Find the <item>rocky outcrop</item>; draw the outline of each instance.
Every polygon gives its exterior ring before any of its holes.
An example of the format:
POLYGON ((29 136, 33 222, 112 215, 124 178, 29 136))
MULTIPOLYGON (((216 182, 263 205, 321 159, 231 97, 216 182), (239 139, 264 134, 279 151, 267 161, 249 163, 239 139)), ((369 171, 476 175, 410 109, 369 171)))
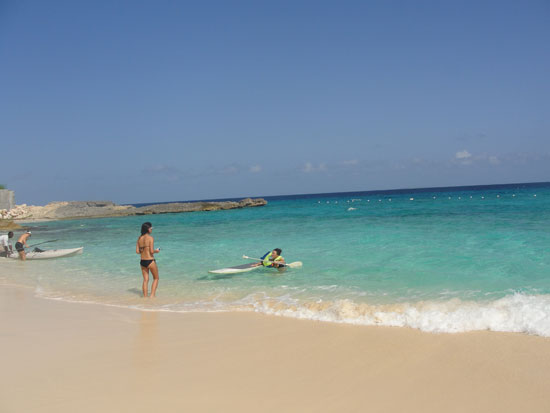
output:
POLYGON ((5 220, 17 219, 18 218, 27 214, 28 214, 28 208, 26 204, 22 204, 24 205, 18 205, 11 209, 1 209, 0 212, 0 219, 5 220))
POLYGON ((202 202, 168 203, 151 205, 140 207, 117 205, 110 201, 86 201, 54 202, 44 206, 28 206, 24 204, 17 206, 9 211, 0 212, 0 216, 5 219, 26 220, 47 220, 110 217, 189 212, 222 210, 263 206, 268 202, 261 198, 257 199, 247 198, 240 201, 202 202))
POLYGON ((127 215, 124 213, 137 208, 129 206, 121 206, 109 201, 74 201, 72 202, 53 202, 44 206, 35 206, 19 205, 3 214, 0 211, 0 215, 5 219, 25 220, 40 219, 56 219, 79 218, 103 216, 118 216, 127 215))
POLYGON ((151 214, 174 213, 184 212, 209 211, 233 209, 262 206, 266 205, 268 203, 263 199, 255 199, 247 198, 237 202, 232 201, 214 202, 203 202, 181 203, 156 204, 137 208, 137 214, 151 214))

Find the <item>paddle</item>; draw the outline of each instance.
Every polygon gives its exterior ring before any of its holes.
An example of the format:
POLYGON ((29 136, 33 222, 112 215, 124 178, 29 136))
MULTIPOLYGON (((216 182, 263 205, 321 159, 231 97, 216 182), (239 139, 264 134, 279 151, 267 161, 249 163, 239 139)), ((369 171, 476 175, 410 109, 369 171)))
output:
MULTIPOLYGON (((295 268, 301 268, 303 264, 299 261, 295 262, 282 264, 284 267, 295 268)), ((248 259, 258 261, 263 261, 262 259, 254 258, 243 255, 242 258, 244 259, 248 259)))
POLYGON ((28 246, 27 248, 29 248, 37 246, 42 244, 54 242, 59 241, 58 239, 54 239, 56 240, 51 240, 42 242, 28 246))

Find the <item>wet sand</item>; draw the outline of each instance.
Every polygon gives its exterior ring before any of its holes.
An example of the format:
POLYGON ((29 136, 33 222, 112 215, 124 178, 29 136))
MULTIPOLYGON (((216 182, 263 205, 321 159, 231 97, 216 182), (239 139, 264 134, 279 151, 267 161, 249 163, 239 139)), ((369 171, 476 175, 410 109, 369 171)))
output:
POLYGON ((21 412, 279 412, 518 412, 550 412, 550 339, 511 333, 477 332, 457 334, 431 334, 405 328, 365 327, 314 322, 246 313, 203 313, 185 314, 139 311, 98 305, 69 303, 36 298, 30 289, 0 286, 0 364, 0 411, 4 413, 21 412))

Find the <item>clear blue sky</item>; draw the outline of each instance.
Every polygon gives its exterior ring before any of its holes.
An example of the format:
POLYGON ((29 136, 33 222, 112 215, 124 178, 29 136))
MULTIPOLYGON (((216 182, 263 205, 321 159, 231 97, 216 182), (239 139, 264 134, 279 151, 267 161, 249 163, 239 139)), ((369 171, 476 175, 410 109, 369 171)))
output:
POLYGON ((16 191, 17 203, 44 203, 54 200, 110 199, 119 202, 145 202, 283 194, 536 181, 550 181, 550 3, 545 1, 59 1, 0 1, 0 181, 16 191))

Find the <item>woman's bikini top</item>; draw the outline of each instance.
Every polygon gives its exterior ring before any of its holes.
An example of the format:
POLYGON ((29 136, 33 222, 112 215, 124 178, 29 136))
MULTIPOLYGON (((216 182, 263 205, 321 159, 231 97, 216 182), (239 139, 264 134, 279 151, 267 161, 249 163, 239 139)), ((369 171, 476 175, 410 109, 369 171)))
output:
MULTIPOLYGON (((146 247, 147 249, 147 245, 141 246, 139 244, 139 239, 138 241, 138 245, 140 253, 142 253, 145 249, 146 247)), ((139 237, 141 238, 144 236, 139 237)))

